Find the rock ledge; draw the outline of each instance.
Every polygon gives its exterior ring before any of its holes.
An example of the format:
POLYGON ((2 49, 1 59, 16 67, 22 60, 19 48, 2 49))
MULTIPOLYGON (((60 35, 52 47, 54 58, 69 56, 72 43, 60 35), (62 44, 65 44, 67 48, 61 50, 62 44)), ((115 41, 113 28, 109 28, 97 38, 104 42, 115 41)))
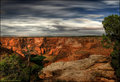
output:
POLYGON ((110 65, 110 58, 108 56, 100 55, 90 55, 89 57, 84 59, 72 61, 66 62, 56 62, 51 64, 44 68, 43 69, 40 73, 39 71, 39 76, 42 80, 43 78, 45 82, 48 81, 46 82, 50 82, 57 80, 65 81, 80 82, 94 82, 92 81, 97 82, 115 82, 115 77, 113 68, 110 65))

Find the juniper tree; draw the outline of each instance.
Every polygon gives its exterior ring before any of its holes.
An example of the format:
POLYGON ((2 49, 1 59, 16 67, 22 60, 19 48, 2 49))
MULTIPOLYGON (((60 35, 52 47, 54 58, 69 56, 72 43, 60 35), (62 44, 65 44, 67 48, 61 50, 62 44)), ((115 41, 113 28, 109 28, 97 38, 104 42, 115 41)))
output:
POLYGON ((109 47, 113 47, 113 50, 111 54, 110 53, 111 59, 111 66, 114 68, 116 76, 117 76, 118 80, 120 80, 120 16, 118 15, 111 15, 109 16, 104 18, 104 20, 102 22, 103 26, 105 30, 105 33, 107 34, 103 35, 103 41, 102 41, 105 46, 107 46, 109 49, 109 47))

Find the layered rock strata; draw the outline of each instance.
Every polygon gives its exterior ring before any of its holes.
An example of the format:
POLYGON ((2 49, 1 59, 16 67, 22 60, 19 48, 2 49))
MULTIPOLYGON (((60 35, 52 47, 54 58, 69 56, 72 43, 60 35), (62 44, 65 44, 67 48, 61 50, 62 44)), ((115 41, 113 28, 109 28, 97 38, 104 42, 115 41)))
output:
POLYGON ((29 53, 34 54, 49 56, 55 56, 59 55, 60 56, 55 59, 58 61, 66 61, 77 60, 85 58, 92 54, 96 54, 109 55, 111 53, 112 49, 109 49, 103 48, 101 43, 102 37, 2 37, 1 36, 0 41, 2 45, 2 47, 9 49, 11 49, 11 50, 16 52, 17 53, 22 55, 22 56, 26 55, 22 52, 25 51, 27 51, 27 47, 34 49, 32 50, 34 51, 29 53))

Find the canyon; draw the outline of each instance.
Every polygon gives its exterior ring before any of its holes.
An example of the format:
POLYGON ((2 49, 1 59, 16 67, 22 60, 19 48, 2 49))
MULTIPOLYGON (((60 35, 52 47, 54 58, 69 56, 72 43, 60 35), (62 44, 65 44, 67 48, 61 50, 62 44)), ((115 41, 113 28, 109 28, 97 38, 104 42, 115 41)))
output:
POLYGON ((114 74, 114 70, 110 65, 110 56, 109 56, 112 51, 112 49, 110 48, 104 48, 101 42, 102 38, 103 37, 1 37, 0 40, 0 53, 4 51, 6 53, 7 51, 7 54, 16 53, 22 57, 24 60, 25 55, 27 55, 23 52, 27 52, 28 54, 35 55, 42 55, 46 57, 43 62, 44 63, 44 67, 43 70, 38 73, 39 78, 42 79, 43 82, 53 82, 53 80, 63 81, 81 82, 85 81, 96 82, 115 82, 115 78, 116 78, 114 74))
POLYGON ((52 61, 50 60, 55 59, 54 61, 66 61, 77 60, 82 59, 88 57, 88 56, 93 54, 104 55, 109 56, 112 51, 113 50, 109 48, 109 49, 104 48, 101 43, 102 37, 2 37, 0 38, 1 46, 3 47, 11 50, 19 54, 24 57, 26 55, 22 52, 24 51, 28 52, 27 51, 32 49, 32 52, 31 50, 30 54, 37 55, 43 55, 47 57, 46 60, 52 61))

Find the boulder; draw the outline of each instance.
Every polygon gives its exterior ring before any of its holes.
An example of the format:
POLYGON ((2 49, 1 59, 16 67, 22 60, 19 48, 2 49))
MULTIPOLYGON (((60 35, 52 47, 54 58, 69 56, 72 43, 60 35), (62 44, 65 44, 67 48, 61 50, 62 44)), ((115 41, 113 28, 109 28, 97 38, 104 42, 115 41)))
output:
POLYGON ((64 62, 56 62, 51 64, 44 68, 43 69, 43 70, 38 74, 40 78, 44 80, 45 79, 47 79, 49 81, 53 81, 58 80, 63 81, 80 82, 94 82, 92 81, 101 82, 113 82, 115 81, 115 77, 113 68, 110 65, 110 58, 108 56, 100 55, 90 55, 89 57, 84 59, 72 61, 64 62))

